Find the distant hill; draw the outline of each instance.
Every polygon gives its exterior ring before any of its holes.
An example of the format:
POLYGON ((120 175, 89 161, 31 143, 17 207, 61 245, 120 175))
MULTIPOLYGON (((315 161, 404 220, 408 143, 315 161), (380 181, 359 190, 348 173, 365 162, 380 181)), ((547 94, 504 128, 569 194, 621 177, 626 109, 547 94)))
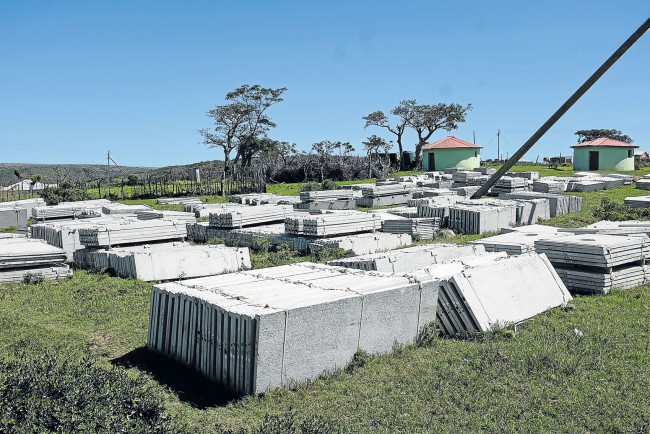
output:
POLYGON ((219 173, 223 170, 223 161, 219 160, 211 160, 183 165, 173 166, 169 166, 153 169, 147 173, 153 178, 166 177, 173 179, 185 179, 188 173, 188 169, 199 168, 202 178, 209 179, 213 179, 217 178, 219 173))
MULTIPOLYGON (((90 181, 106 177, 106 166, 94 164, 41 164, 19 163, 0 163, 0 185, 5 186, 14 183, 18 181, 14 173, 15 168, 19 170, 22 179, 27 179, 36 174, 41 174, 43 177, 42 182, 46 184, 53 184, 63 180, 84 181, 90 181)), ((144 167, 136 167, 120 166, 127 175, 142 175, 150 172, 156 168, 144 167)), ((120 170, 112 166, 110 173, 116 177, 124 176, 120 170)))

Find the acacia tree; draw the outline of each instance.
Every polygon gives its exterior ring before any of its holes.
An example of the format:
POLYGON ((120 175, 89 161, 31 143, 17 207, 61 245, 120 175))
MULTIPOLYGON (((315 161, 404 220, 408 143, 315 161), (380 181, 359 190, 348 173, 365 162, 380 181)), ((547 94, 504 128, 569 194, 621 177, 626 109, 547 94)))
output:
POLYGON ((265 88, 257 85, 243 85, 231 92, 227 93, 225 98, 228 104, 218 106, 207 112, 207 116, 214 120, 214 128, 198 130, 203 138, 203 143, 212 148, 221 148, 224 152, 224 166, 223 179, 227 178, 226 174, 232 170, 232 166, 241 159, 243 166, 249 165, 254 155, 270 143, 264 140, 268 131, 276 126, 267 113, 268 108, 284 100, 281 96, 287 88, 265 88), (236 150, 235 158, 231 163, 231 153, 236 150))
POLYGON ((387 129, 390 132, 396 136, 396 142, 398 146, 399 157, 398 158, 399 169, 401 170, 403 165, 403 150, 402 137, 411 119, 416 102, 415 100, 403 100, 394 108, 389 113, 397 117, 396 123, 391 125, 389 120, 383 111, 376 111, 362 118, 366 121, 365 128, 369 126, 375 126, 387 129))
POLYGON ((389 150, 392 148, 392 145, 382 138, 376 135, 372 135, 367 138, 368 141, 362 142, 367 153, 368 157, 368 177, 372 178, 372 169, 373 155, 376 156, 381 168, 381 176, 385 176, 390 162, 388 155, 389 150), (384 154, 386 158, 386 164, 382 163, 381 154, 384 154))
POLYGON ((622 134, 621 130, 611 129, 590 129, 588 130, 580 130, 574 133, 578 136, 578 142, 581 143, 592 141, 599 138, 607 138, 631 144, 634 141, 629 136, 622 134))
POLYGON ((418 168, 421 164, 421 154, 422 148, 436 131, 440 129, 450 131, 458 128, 458 124, 465 122, 466 113, 472 109, 471 103, 464 107, 460 104, 454 103, 449 104, 441 103, 431 105, 415 105, 412 110, 411 114, 407 123, 408 127, 412 128, 418 135, 418 142, 415 147, 415 161, 418 168))
POLYGON ((324 182, 326 169, 330 166, 332 156, 335 150, 342 148, 348 152, 355 150, 348 142, 332 142, 328 140, 323 141, 312 144, 312 150, 317 156, 318 160, 321 182, 324 182))

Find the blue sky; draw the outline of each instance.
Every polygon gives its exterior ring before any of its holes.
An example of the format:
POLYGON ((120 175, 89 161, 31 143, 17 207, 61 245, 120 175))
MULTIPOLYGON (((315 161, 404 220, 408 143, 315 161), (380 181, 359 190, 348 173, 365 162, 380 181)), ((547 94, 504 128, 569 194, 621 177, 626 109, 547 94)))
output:
MULTIPOLYGON (((278 126, 270 135, 274 139, 295 142, 300 150, 309 150, 312 143, 325 139, 349 141, 360 151, 362 141, 371 133, 393 138, 382 129, 364 128, 363 116, 377 109, 387 112, 402 99, 416 99, 421 103, 472 103, 474 108, 458 131, 437 131, 431 140, 453 135, 470 142, 474 131, 484 158, 496 157, 496 131, 500 128, 502 154, 513 153, 650 14, 649 1, 350 1, 75 1, 0 0, 0 162, 65 163, 104 163, 107 149, 120 165, 162 166, 222 158, 222 152, 203 146, 197 130, 211 125, 204 112, 222 103, 226 93, 244 83, 287 88, 284 101, 269 111, 278 126)), ((576 129, 616 128, 631 136, 641 148, 650 150, 650 34, 646 34, 527 154, 530 159, 570 152, 576 129)), ((406 149, 412 149, 416 137, 406 136, 406 149)))

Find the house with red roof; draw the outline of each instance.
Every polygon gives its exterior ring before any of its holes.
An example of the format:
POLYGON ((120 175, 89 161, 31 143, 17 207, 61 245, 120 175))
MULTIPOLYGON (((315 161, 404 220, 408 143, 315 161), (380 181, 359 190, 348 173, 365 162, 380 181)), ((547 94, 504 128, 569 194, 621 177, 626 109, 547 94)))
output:
POLYGON ((574 170, 582 171, 586 170, 591 171, 601 170, 634 171, 634 155, 635 149, 639 146, 607 138, 599 138, 594 140, 577 144, 572 146, 574 151, 573 164, 574 170))
POLYGON ((480 166, 480 151, 481 147, 452 136, 449 136, 436 142, 423 146, 422 150, 423 154, 422 159, 423 171, 430 171, 443 170, 448 168, 457 167, 467 170, 472 170, 480 166))

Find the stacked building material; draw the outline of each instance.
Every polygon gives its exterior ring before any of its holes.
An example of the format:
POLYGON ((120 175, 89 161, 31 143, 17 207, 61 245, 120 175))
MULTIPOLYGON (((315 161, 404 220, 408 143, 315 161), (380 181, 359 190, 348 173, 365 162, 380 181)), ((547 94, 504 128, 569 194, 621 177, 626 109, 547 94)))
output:
POLYGON ((298 210, 305 210, 309 211, 314 210, 353 210, 356 206, 356 201, 353 199, 335 199, 331 200, 321 200, 306 202, 300 202, 293 204, 294 208, 298 210))
POLYGON ((349 212, 314 215, 306 217, 290 217, 285 220, 285 233, 294 234, 316 237, 328 237, 354 233, 373 232, 381 228, 381 217, 373 213, 349 212))
POLYGON ((579 211, 582 207, 582 197, 578 196, 546 193, 530 192, 520 193, 508 193, 499 195, 501 199, 527 199, 544 198, 549 200, 550 210, 550 216, 553 217, 579 211))
POLYGON ((36 240, 23 237, 15 237, 11 238, 0 238, 0 283, 19 281, 30 276, 37 276, 44 279, 54 279, 72 276, 71 270, 64 264, 66 257, 64 250, 49 245, 41 240, 36 240))
POLYGON ((382 231, 385 232, 395 234, 403 234, 418 235, 422 239, 432 239, 437 231, 440 227, 441 218, 437 217, 433 217, 429 218, 409 218, 398 220, 387 220, 382 222, 382 231))
POLYGON ((365 207, 396 205, 406 204, 412 197, 412 192, 415 187, 413 185, 403 184, 380 185, 362 188, 362 197, 357 198, 357 206, 365 207))
POLYGON ((188 224, 196 223, 196 218, 193 213, 173 211, 146 210, 148 211, 141 211, 136 214, 138 220, 149 220, 162 219, 171 220, 188 224))
POLYGON ((465 197, 469 197, 471 196, 478 191, 480 187, 478 186, 467 186, 463 187, 456 187, 452 188, 452 192, 453 191, 459 196, 465 197))
POLYGON ((542 231, 537 233, 531 232, 522 232, 515 231, 473 241, 469 244, 482 245, 487 252, 504 252, 510 255, 517 255, 535 251, 535 242, 544 239, 564 237, 570 234, 559 232, 552 232, 542 231))
POLYGON ((215 203, 205 203, 203 204, 197 204, 187 205, 183 208, 185 212, 193 213, 197 218, 204 217, 208 217, 211 212, 219 211, 224 209, 229 210, 246 207, 246 205, 242 205, 235 203, 213 204, 215 203))
POLYGON ((614 287, 628 288, 645 283, 646 279, 643 271, 646 258, 650 252, 650 241, 648 237, 593 234, 587 235, 575 235, 559 238, 539 240, 535 242, 535 248, 538 253, 545 253, 568 288, 573 291, 584 293, 606 293, 614 287))
POLYGON ((566 183, 560 181, 541 179, 542 180, 537 180, 533 182, 533 190, 531 190, 535 192, 548 193, 561 193, 566 191, 567 185, 566 183))
POLYGON ((195 196, 187 196, 189 197, 166 198, 158 198, 157 201, 158 204, 174 205, 175 204, 186 205, 201 204, 202 202, 200 198, 195 196))
POLYGON ((569 182, 567 186, 567 191, 584 192, 590 192, 603 190, 605 187, 605 183, 601 181, 596 180, 592 178, 588 178, 569 182))
POLYGON ((27 234, 28 218, 27 209, 18 207, 6 207, 0 206, 0 229, 4 229, 14 227, 17 229, 17 232, 27 234))
POLYGON ((441 226, 446 227, 448 224, 449 210, 449 206, 458 202, 461 198, 451 195, 453 196, 441 196, 433 198, 429 198, 427 203, 421 203, 418 207, 418 217, 423 217, 428 218, 435 217, 440 218, 440 222, 441 226))
POLYGON ((650 179, 638 179, 635 184, 637 189, 650 190, 650 179))
POLYGON ((247 205, 283 204, 292 204, 300 202, 300 198, 297 196, 286 196, 267 193, 251 193, 249 194, 237 194, 229 196, 229 202, 238 204, 247 205))
POLYGON ((145 281, 161 281, 201 277, 233 272, 251 268, 249 248, 235 248, 222 245, 198 246, 193 246, 182 243, 165 243, 119 248, 108 250, 97 250, 92 253, 93 261, 94 270, 111 269, 120 277, 137 279, 145 281))
POLYGON ((276 224, 264 225, 247 228, 228 230, 223 237, 226 245, 230 246, 254 248, 261 240, 266 240, 270 246, 276 246, 286 244, 290 249, 301 252, 307 252, 312 241, 310 238, 285 233, 285 227, 284 223, 278 223, 276 224))
POLYGON ((104 223, 102 226, 88 227, 80 227, 78 230, 79 240, 82 245, 93 248, 100 247, 111 247, 124 245, 146 243, 167 240, 184 240, 187 236, 186 225, 172 221, 166 220, 151 220, 147 221, 131 220, 125 220, 104 223))
POLYGON ((523 172, 508 172, 507 171, 506 176, 516 178, 522 178, 526 180, 532 181, 539 180, 540 176, 539 172, 535 171, 525 171, 523 172))
POLYGON ((460 186, 475 185, 481 185, 476 183, 470 184, 471 180, 476 179, 483 179, 484 175, 479 172, 469 171, 464 170, 460 170, 452 173, 452 180, 456 187, 460 186))
POLYGON ((372 254, 340 259, 328 262, 331 265, 364 270, 391 273, 408 273, 438 264, 473 256, 485 255, 485 247, 478 245, 432 244, 411 247, 383 253, 372 254))
POLYGON ((457 203, 449 207, 448 227, 453 230, 465 234, 481 234, 489 232, 496 232, 505 227, 517 224, 517 206, 507 205, 501 205, 457 203))
POLYGON ((482 174, 483 175, 493 175, 495 172, 496 174, 496 169, 495 169, 491 167, 479 167, 473 169, 474 172, 478 172, 482 174))
POLYGON ((443 333, 448 336, 466 337, 528 319, 551 308, 566 305, 572 298, 548 259, 543 255, 530 253, 517 256, 513 256, 467 268, 448 277, 443 277, 439 290, 437 318, 443 333))
POLYGON ((359 348, 371 353, 390 352, 395 343, 406 344, 414 342, 423 326, 435 318, 435 310, 431 308, 437 301, 436 288, 429 284, 416 282, 408 277, 392 276, 306 263, 156 285, 152 289, 149 329, 147 344, 149 348, 175 359, 240 394, 261 393, 272 387, 284 386, 316 378, 322 373, 346 366, 359 348), (331 332, 334 323, 337 333, 331 332))
POLYGON ((216 238, 223 240, 225 240, 226 235, 232 230, 230 229, 211 227, 208 222, 198 222, 198 223, 186 225, 187 235, 189 240, 196 242, 204 243, 216 238))
POLYGON ((128 205, 117 203, 113 203, 102 206, 102 213, 108 215, 120 215, 131 214, 135 215, 139 212, 149 211, 152 210, 152 207, 145 205, 128 205))
POLYGON ((407 218, 414 218, 418 217, 418 212, 417 207, 396 207, 394 208, 390 208, 386 209, 386 212, 393 215, 402 217, 407 218))
POLYGON ((32 218, 39 220, 62 219, 93 217, 97 217, 101 216, 103 207, 112 203, 104 199, 99 199, 93 200, 73 202, 63 202, 54 206, 40 206, 32 208, 32 218))
POLYGON ((283 221, 287 217, 293 214, 292 207, 288 205, 261 205, 259 206, 238 208, 234 210, 224 209, 211 212, 209 218, 210 226, 225 228, 240 228, 246 226, 251 226, 260 225, 283 221))
POLYGON ((22 208, 26 208, 28 216, 32 216, 32 209, 35 207, 39 207, 46 206, 45 200, 39 197, 38 198, 22 199, 24 200, 1 202, 0 205, 2 207, 6 207, 15 208, 13 207, 22 208))
POLYGON ((353 200, 357 194, 354 190, 348 189, 339 189, 335 190, 306 191, 300 192, 300 200, 305 203, 310 202, 324 200, 335 200, 339 199, 348 200, 353 200))
POLYGON ((516 177, 504 176, 499 179, 491 189, 491 193, 495 195, 499 195, 501 193, 510 193, 523 191, 527 190, 528 185, 526 179, 521 177, 516 177))
POLYGON ((320 252, 325 248, 330 248, 348 250, 352 251, 356 255, 363 255, 392 250, 408 246, 412 243, 412 236, 408 234, 395 234, 391 233, 375 232, 376 233, 359 234, 342 237, 312 240, 309 245, 309 252, 314 253, 320 252))
POLYGON ((636 208, 646 208, 650 207, 650 196, 637 196, 635 197, 626 197, 624 200, 624 204, 631 207, 636 208))

